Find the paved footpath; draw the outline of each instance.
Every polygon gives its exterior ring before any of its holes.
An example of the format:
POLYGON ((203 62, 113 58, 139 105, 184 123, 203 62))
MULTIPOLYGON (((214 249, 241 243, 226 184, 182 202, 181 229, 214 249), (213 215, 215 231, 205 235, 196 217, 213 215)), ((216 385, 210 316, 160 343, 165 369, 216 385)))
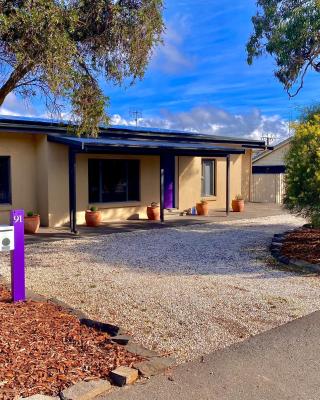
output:
POLYGON ((145 384, 138 384, 132 387, 118 391, 101 398, 101 400, 320 400, 320 311, 307 316, 280 327, 254 337, 244 342, 206 356, 204 360, 182 365, 173 371, 171 377, 161 376, 152 379, 145 384))

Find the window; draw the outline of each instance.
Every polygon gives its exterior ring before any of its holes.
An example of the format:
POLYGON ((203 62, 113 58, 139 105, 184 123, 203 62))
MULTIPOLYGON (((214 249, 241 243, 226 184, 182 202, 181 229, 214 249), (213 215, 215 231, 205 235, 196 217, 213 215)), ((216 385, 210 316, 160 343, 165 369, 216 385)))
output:
POLYGON ((205 159, 206 160, 202 160, 202 194, 201 192, 202 197, 216 196, 215 179, 215 160, 211 160, 205 159))
POLYGON ((10 161, 10 157, 4 156, 0 156, 0 203, 4 204, 5 203, 11 203, 11 184, 10 161))
POLYGON ((121 202, 136 201, 140 201, 140 164, 139 160, 102 160, 92 159, 88 161, 89 177, 89 203, 96 203, 121 202))

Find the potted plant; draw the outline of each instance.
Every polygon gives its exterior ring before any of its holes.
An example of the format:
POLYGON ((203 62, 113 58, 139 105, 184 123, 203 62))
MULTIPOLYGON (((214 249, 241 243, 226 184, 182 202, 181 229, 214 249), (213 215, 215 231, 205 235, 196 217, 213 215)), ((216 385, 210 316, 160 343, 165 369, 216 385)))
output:
POLYGON ((149 220, 158 221, 160 220, 160 208, 159 203, 155 202, 152 202, 150 206, 147 207, 147 215, 149 220))
POLYGON ((243 195, 237 195, 233 201, 232 199, 232 206, 233 212, 243 212, 244 210, 244 200, 242 196, 243 195))
POLYGON ((197 214, 203 216, 207 216, 209 212, 209 208, 208 201, 207 201, 203 199, 198 203, 196 205, 197 214))
POLYGON ((102 217, 101 212, 97 209, 99 208, 92 206, 94 207, 90 207, 90 209, 86 210, 85 216, 86 224, 87 226, 92 227, 96 227, 100 225, 102 217))
POLYGON ((24 229, 25 233, 32 234, 34 234, 38 232, 40 225, 40 215, 38 214, 36 214, 32 211, 28 211, 24 219, 24 229))

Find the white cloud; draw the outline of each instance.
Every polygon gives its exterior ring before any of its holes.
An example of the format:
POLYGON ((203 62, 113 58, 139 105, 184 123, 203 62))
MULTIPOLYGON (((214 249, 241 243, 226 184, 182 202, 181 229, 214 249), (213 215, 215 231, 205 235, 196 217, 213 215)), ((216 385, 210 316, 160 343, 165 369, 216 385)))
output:
POLYGON ((166 30, 163 40, 163 44, 158 46, 154 54, 151 65, 151 68, 157 69, 169 74, 180 73, 182 69, 189 69, 193 68, 195 60, 192 56, 186 54, 183 48, 184 42, 188 34, 189 25, 185 16, 176 15, 175 18, 167 23, 166 30))
POLYGON ((36 116, 36 113, 32 106, 26 102, 20 100, 14 93, 10 93, 6 98, 3 105, 0 108, 0 113, 1 115, 10 116, 22 116, 29 117, 36 116))
MULTIPOLYGON (((233 114, 222 109, 214 107, 209 105, 196 107, 187 112, 181 112, 173 113, 163 109, 160 117, 140 118, 139 125, 145 127, 155 127, 176 130, 182 130, 217 135, 251 138, 258 139, 267 134, 271 134, 275 136, 277 141, 285 139, 289 134, 288 122, 284 120, 278 115, 268 116, 264 115, 257 109, 253 110, 249 113, 233 114)), ((112 117, 112 123, 120 125, 135 125, 135 121, 123 119, 119 114, 112 117)))
MULTIPOLYGON (((164 109, 160 111, 159 116, 138 119, 138 126, 190 131, 215 135, 242 137, 255 139, 259 139, 266 134, 273 134, 279 142, 289 136, 289 129, 288 122, 277 115, 265 116, 257 108, 248 113, 234 114, 208 104, 207 106, 198 106, 186 112, 178 112, 174 113, 164 109)), ((13 94, 9 94, 4 104, 0 109, 0 114, 5 115, 49 118, 53 117, 47 113, 37 113, 35 109, 22 101, 13 94)), ((126 119, 118 114, 114 114, 111 118, 111 125, 136 126, 136 121, 132 119, 126 119)), ((65 113, 61 115, 61 119, 70 120, 70 113, 65 113)))

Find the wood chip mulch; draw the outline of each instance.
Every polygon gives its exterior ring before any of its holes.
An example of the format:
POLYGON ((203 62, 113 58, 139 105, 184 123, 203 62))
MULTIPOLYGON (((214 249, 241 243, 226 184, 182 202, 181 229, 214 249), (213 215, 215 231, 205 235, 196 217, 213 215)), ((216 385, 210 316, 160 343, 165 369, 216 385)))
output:
POLYGON ((313 264, 320 264, 320 229, 302 228, 298 230, 287 235, 283 243, 283 246, 281 252, 284 255, 288 257, 303 260, 309 262, 313 264))
POLYGON ((61 390, 81 380, 106 379, 109 375, 110 371, 119 366, 129 366, 143 359, 128 352, 121 346, 110 343, 109 337, 105 334, 80 324, 76 318, 57 306, 49 303, 28 302, 13 304, 10 299, 10 292, 0 285, 0 400, 9 400, 14 399, 20 396, 26 397, 39 393, 50 395, 58 395, 61 390))

